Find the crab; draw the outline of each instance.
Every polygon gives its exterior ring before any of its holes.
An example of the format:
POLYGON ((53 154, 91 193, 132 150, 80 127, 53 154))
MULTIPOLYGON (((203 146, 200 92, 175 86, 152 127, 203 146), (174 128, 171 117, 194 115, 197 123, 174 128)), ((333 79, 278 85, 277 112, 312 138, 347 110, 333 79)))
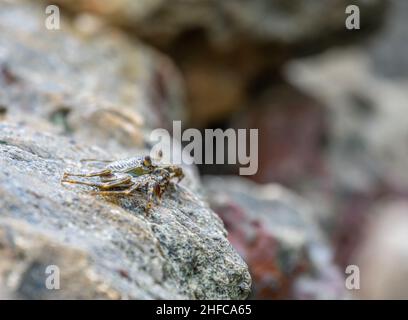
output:
MULTIPOLYGON (((147 190, 147 201, 146 211, 151 208, 155 199, 159 201, 174 177, 179 182, 183 179, 184 175, 182 168, 175 165, 161 165, 153 163, 151 156, 144 156, 140 157, 135 157, 123 160, 113 161, 100 161, 109 163, 103 169, 86 173, 80 173, 64 172, 60 183, 65 183, 78 184, 90 186, 99 189, 90 193, 97 195, 119 195, 128 196, 137 191, 147 190), (86 181, 74 179, 71 177, 78 177, 87 178, 98 177, 100 181, 86 181)), ((94 162, 99 160, 90 160, 94 162)))

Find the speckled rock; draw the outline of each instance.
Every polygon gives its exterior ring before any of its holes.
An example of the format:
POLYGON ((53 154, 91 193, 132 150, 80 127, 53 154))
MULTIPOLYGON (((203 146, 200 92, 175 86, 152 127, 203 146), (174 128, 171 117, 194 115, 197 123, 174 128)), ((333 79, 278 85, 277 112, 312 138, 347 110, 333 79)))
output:
POLYGON ((24 122, 42 129, 47 125, 47 130, 72 135, 100 145, 119 144, 126 147, 144 145, 143 131, 157 127, 171 127, 170 120, 183 120, 183 93, 180 76, 170 59, 136 40, 131 41, 119 31, 109 27, 98 27, 97 21, 79 22, 69 22, 62 17, 60 30, 48 30, 45 26, 45 4, 37 1, 33 3, 21 0, 11 1, 0 0, 0 85, 2 89, 0 93, 0 117, 7 121, 24 122), (88 25, 96 25, 93 29, 88 25))
POLYGON ((130 197, 114 198, 91 196, 87 189, 76 185, 60 185, 63 171, 86 171, 97 164, 79 161, 85 159, 114 160, 149 153, 149 132, 156 127, 166 128, 172 119, 180 120, 183 116, 182 95, 178 73, 169 59, 136 41, 132 41, 113 29, 102 27, 95 19, 69 22, 62 18, 61 30, 46 30, 45 25, 44 3, 0 0, 0 273, 0 298, 67 299, 99 298, 104 299, 242 299, 248 296, 251 280, 246 265, 229 243, 221 220, 198 195, 200 185, 193 167, 185 167, 186 177, 182 183, 170 187, 161 204, 154 207, 148 215, 145 211, 146 194, 142 191, 130 197), (47 268, 51 264, 60 268, 60 290, 50 290, 46 288, 47 268))
POLYGON ((216 214, 185 185, 174 185, 165 194, 162 204, 157 206, 148 214, 144 211, 147 196, 142 192, 129 197, 112 199, 92 196, 79 186, 61 186, 60 179, 63 171, 68 168, 72 170, 86 170, 80 164, 80 158, 108 157, 107 153, 95 147, 90 148, 59 137, 34 131, 25 127, 0 124, 0 284, 20 298, 135 298, 139 299, 162 298, 242 299, 248 295, 251 281, 246 265, 228 242, 223 224, 216 214), (61 270, 61 290, 44 290, 46 276, 44 266, 57 265, 61 270))
POLYGON ((316 220, 316 214, 307 202, 287 189, 275 184, 259 185, 248 180, 238 177, 223 179, 216 177, 208 176, 203 180, 211 207, 221 216, 229 233, 229 238, 231 242, 248 264, 253 281, 252 298, 259 299, 285 299, 289 298, 326 299, 336 299, 346 297, 343 277, 333 261, 333 253, 316 220))

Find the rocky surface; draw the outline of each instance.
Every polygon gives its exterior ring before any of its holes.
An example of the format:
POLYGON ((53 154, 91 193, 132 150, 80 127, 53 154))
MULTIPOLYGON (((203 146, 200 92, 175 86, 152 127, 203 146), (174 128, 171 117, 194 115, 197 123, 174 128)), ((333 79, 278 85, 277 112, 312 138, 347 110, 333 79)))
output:
POLYGON ((85 12, 94 14, 113 24, 120 25, 170 54, 181 69, 185 77, 190 109, 190 121, 193 125, 203 127, 223 120, 244 105, 260 87, 279 79, 279 70, 285 62, 297 56, 320 51, 334 44, 345 43, 370 33, 381 23, 386 7, 386 2, 382 0, 356 1, 352 4, 360 6, 361 20, 361 30, 357 32, 350 32, 343 26, 346 17, 345 10, 350 1, 338 0, 329 2, 317 0, 311 1, 261 0, 248 1, 244 0, 218 1, 210 0, 140 1, 124 0, 109 2, 82 0, 60 0, 52 2, 63 5, 66 9, 81 13, 85 12))
MULTIPOLYGON (((405 107, 407 99, 404 29, 407 11, 403 0, 383 0, 360 1, 362 30, 349 32, 344 27, 346 1, 270 1, 260 0, 130 1, 58 0, 63 18, 60 30, 47 30, 44 25, 46 1, 0 0, 0 298, 100 298, 104 299, 149 298, 244 298, 249 295, 250 279, 245 260, 253 277, 252 298, 344 298, 344 278, 333 263, 333 252, 322 231, 321 222, 337 247, 336 259, 342 268, 349 264, 359 264, 371 283, 358 297, 402 297, 406 288, 393 285, 405 277, 404 242, 406 204, 382 209, 381 202, 407 199, 408 189, 405 107), (309 203, 278 185, 261 186, 241 179, 207 178, 203 188, 194 167, 184 167, 187 179, 169 189, 162 203, 149 214, 144 211, 146 196, 143 191, 128 198, 103 198, 90 195, 85 187, 59 185, 63 170, 81 171, 88 169, 80 158, 118 159, 147 153, 151 145, 149 134, 154 127, 169 128, 172 120, 187 120, 195 127, 260 128, 258 182, 279 182, 309 199, 309 203), (307 59, 299 57, 356 39, 362 39, 380 25, 387 14, 388 18, 382 31, 358 48, 338 48, 307 59), (45 290, 46 267, 57 264, 61 270, 61 291, 45 290), (371 216, 383 211, 387 214, 372 228, 364 229, 371 216), (374 258, 376 249, 389 253, 387 260, 374 258), (400 270, 394 276, 391 266, 400 262, 400 270), (140 42, 139 37, 154 45, 154 49, 140 42), (206 188, 209 207, 201 196, 206 188), (387 234, 394 234, 393 243, 387 242, 387 234), (172 61, 180 68, 185 84, 172 61), (390 218, 389 211, 401 212, 390 218), (157 47, 172 58, 158 52, 157 47)), ((235 173, 235 166, 223 166, 221 172, 235 173)))
POLYGON ((351 263, 360 267, 360 290, 353 291, 358 299, 408 299, 408 287, 405 280, 408 274, 407 244, 408 224, 408 219, 407 214, 408 208, 408 204, 406 200, 390 200, 377 203, 376 209, 372 211, 364 233, 363 240, 360 242, 351 259, 351 263))
POLYGON ((375 66, 364 51, 358 49, 345 51, 333 51, 314 59, 310 59, 292 64, 289 70, 291 81, 309 92, 327 106, 328 110, 329 132, 330 145, 328 149, 329 154, 330 168, 339 187, 351 191, 368 192, 380 182, 396 189, 407 189, 407 178, 404 168, 408 158, 408 153, 404 142, 408 134, 405 118, 401 116, 404 112, 408 95, 406 89, 408 84, 408 80, 393 81, 375 74, 375 66))
POLYGON ((336 226, 334 237, 339 246, 339 260, 346 265, 353 250, 361 239, 361 234, 370 212, 375 211, 376 203, 388 197, 406 197, 408 193, 408 177, 405 169, 408 158, 408 150, 406 146, 407 128, 404 114, 408 98, 407 89, 408 81, 404 78, 392 80, 377 73, 377 67, 364 49, 350 49, 348 50, 333 50, 321 56, 294 62, 288 67, 288 76, 291 82, 312 95, 327 107, 327 144, 324 156, 327 170, 326 175, 329 179, 328 187, 324 192, 334 194, 332 209, 336 226))
MULTIPOLYGON (((283 0, 275 0, 271 1, 261 0, 249 1, 241 0, 225 1, 221 2, 212 0, 195 0, 191 1, 177 0, 170 2, 164 0, 142 1, 121 0, 112 2, 104 2, 88 0, 58 0, 53 3, 60 3, 77 12, 89 12, 99 15, 116 24, 132 28, 136 33, 157 43, 170 43, 187 31, 197 29, 203 29, 212 43, 216 44, 221 47, 236 45, 244 40, 252 39, 252 43, 270 43, 296 45, 331 39, 337 33, 345 35, 344 20, 345 7, 350 3, 343 0, 335 0, 330 4, 324 1, 313 1, 306 4, 301 1, 292 1, 290 4, 283 0)), ((363 16, 364 25, 368 27, 376 24, 385 6, 385 2, 381 0, 371 0, 369 1, 357 1, 353 4, 358 5, 363 16)))
POLYGON ((384 26, 367 45, 366 50, 373 62, 373 67, 380 75, 395 79, 407 78, 408 74, 408 64, 406 58, 406 53, 408 50, 408 42, 406 30, 406 22, 408 15, 408 2, 401 0, 388 0, 389 9, 386 15, 384 26))
POLYGON ((17 295, 27 298, 158 298, 230 298, 237 299, 246 297, 249 292, 250 278, 245 264, 226 240, 226 233, 221 221, 205 204, 185 187, 175 185, 165 194, 162 205, 155 207, 148 215, 144 210, 147 196, 142 192, 126 198, 97 198, 88 194, 85 189, 74 186, 60 186, 60 179, 64 170, 79 171, 87 169, 78 165, 81 158, 106 158, 106 152, 74 143, 70 140, 30 130, 26 128, 0 124, 0 210, 1 214, 0 225, 1 242, 0 283, 11 286, 17 295), (41 286, 46 276, 43 269, 47 264, 58 265, 61 270, 61 290, 57 292, 46 290, 41 286))
MULTIPOLYGON (((394 201, 404 201, 408 195, 408 178, 405 168, 408 160, 406 108, 408 81, 406 59, 405 22, 408 16, 408 8, 405 1, 393 0, 388 2, 389 7, 383 29, 357 47, 330 50, 320 55, 291 62, 286 68, 285 74, 289 82, 307 95, 311 96, 323 105, 326 113, 326 145, 320 152, 324 159, 326 175, 320 178, 326 181, 323 188, 308 187, 322 194, 313 201, 320 204, 322 199, 331 199, 327 202, 331 216, 331 235, 337 247, 337 260, 344 266, 357 263, 355 250, 365 238, 366 233, 372 233, 371 242, 376 236, 381 237, 380 232, 367 231, 367 225, 375 213, 382 210, 382 204, 394 201)), ((402 225, 406 222, 401 218, 402 225)))
POLYGON ((310 183, 326 173, 322 149, 327 138, 327 110, 320 102, 288 83, 281 83, 269 88, 261 95, 252 101, 252 107, 235 114, 230 123, 233 128, 258 128, 260 134, 258 139, 259 147, 258 157, 259 161, 259 169, 256 175, 250 177, 260 183, 276 182, 295 189, 301 189, 303 184, 310 183))
POLYGON ((311 207, 301 198, 288 190, 276 184, 258 185, 245 179, 236 177, 226 178, 207 176, 204 181, 207 192, 207 196, 211 206, 222 218, 229 233, 229 240, 248 264, 253 280, 253 285, 251 298, 258 299, 286 299, 290 298, 305 299, 334 299, 347 297, 344 287, 344 280, 339 269, 335 266, 331 249, 320 228, 316 214, 311 207))
POLYGON ((116 29, 92 27, 96 22, 92 20, 88 23, 80 22, 71 24, 62 19, 60 30, 46 30, 45 25, 45 5, 40 6, 21 1, 11 2, 2 0, 0 11, 0 45, 2 49, 0 53, 0 83, 3 89, 0 98, 3 114, 7 121, 24 121, 34 125, 39 122, 38 127, 44 127, 44 120, 54 124, 56 132, 70 134, 82 139, 93 139, 88 127, 99 131, 95 139, 99 138, 104 146, 112 141, 111 145, 120 144, 126 146, 144 146, 143 131, 156 127, 167 127, 171 119, 183 120, 183 92, 179 75, 171 61, 163 55, 139 42, 130 40, 116 29))
POLYGON ((166 127, 172 119, 182 119, 183 108, 178 75, 169 60, 148 47, 130 41, 120 33, 112 29, 93 32, 88 23, 69 23, 63 20, 61 30, 46 30, 44 24, 44 7, 33 3, 2 0, 0 4, 0 148, 0 296, 10 298, 56 299, 61 298, 79 299, 86 298, 117 299, 243 299, 249 295, 251 279, 246 265, 228 241, 222 221, 195 192, 199 183, 192 168, 186 168, 186 179, 181 183, 170 187, 161 205, 157 205, 148 213, 144 210, 147 196, 143 190, 128 197, 102 197, 89 194, 89 188, 76 185, 61 185, 60 181, 63 171, 88 171, 96 164, 80 162, 81 159, 116 159, 147 154, 149 149, 149 132, 157 126, 166 127), (47 269, 48 265, 57 265, 60 271, 60 290, 46 290, 47 269))

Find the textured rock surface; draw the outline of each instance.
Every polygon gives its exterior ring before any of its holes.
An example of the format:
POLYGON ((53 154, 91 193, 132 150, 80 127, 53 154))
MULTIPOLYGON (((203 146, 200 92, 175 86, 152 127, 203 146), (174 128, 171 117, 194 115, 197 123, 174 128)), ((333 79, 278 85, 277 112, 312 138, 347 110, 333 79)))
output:
POLYGON ((251 280, 246 265, 229 243, 221 220, 194 192, 199 185, 193 168, 186 168, 186 179, 179 185, 171 187, 166 194, 161 205, 157 206, 147 215, 145 211, 146 195, 142 192, 126 198, 107 198, 93 196, 80 186, 61 186, 60 181, 63 170, 80 171, 89 169, 80 159, 116 159, 148 153, 148 132, 156 126, 166 127, 170 119, 183 117, 178 75, 168 60, 154 51, 138 43, 134 44, 115 31, 101 30, 101 34, 83 30, 84 21, 75 26, 62 21, 61 31, 48 31, 44 25, 44 9, 39 4, 1 0, 0 5, 0 284, 0 297, 48 299, 62 298, 143 299, 159 298, 163 299, 210 298, 243 299, 249 294, 251 280), (47 277, 46 268, 50 265, 57 265, 61 271, 60 290, 47 290, 45 286, 47 277))
POLYGON ((313 299, 342 298, 346 297, 342 275, 332 261, 332 253, 329 245, 321 232, 314 212, 302 199, 289 191, 277 185, 272 184, 261 186, 242 178, 220 178, 207 176, 204 180, 210 204, 223 220, 229 233, 229 239, 247 263, 249 267, 253 281, 252 298, 259 299, 288 298, 306 298, 313 299))
MULTIPOLYGON (((36 5, 21 1, 1 1, 0 12, 0 84, 2 89, 0 100, 4 115, 11 121, 26 121, 33 125, 38 121, 47 120, 56 125, 55 132, 72 133, 78 137, 93 138, 88 129, 90 125, 105 146, 111 141, 127 146, 143 146, 142 129, 156 127, 167 127, 170 120, 183 118, 182 89, 178 73, 169 59, 150 48, 136 41, 132 42, 114 29, 100 28, 90 33, 84 23, 67 24, 63 19, 60 30, 47 30, 44 25, 45 13, 45 5, 36 5)), ((41 123, 37 127, 41 127, 45 124, 41 123)))
POLYGON ((63 187, 59 183, 63 169, 82 170, 77 164, 80 158, 108 156, 102 152, 73 143, 69 140, 35 132, 25 128, 1 124, 0 129, 0 238, 1 244, 0 283, 11 285, 16 294, 26 297, 60 297, 81 298, 85 297, 120 298, 245 298, 249 291, 250 278, 245 264, 228 243, 222 222, 205 204, 184 187, 178 186, 171 188, 164 198, 161 206, 155 207, 148 216, 144 211, 145 195, 141 193, 128 198, 110 199, 95 198, 77 187, 63 187), (45 280, 44 266, 50 263, 61 267, 61 289, 55 296, 53 291, 39 289, 45 280))

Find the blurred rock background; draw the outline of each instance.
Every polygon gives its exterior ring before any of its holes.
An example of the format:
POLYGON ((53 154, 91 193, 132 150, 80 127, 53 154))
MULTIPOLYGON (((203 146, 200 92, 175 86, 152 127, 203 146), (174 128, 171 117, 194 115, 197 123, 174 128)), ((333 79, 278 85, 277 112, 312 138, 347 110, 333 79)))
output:
MULTIPOLYGON (((407 33, 408 4, 403 0, 362 0, 352 2, 360 8, 361 30, 346 30, 345 25, 347 0, 322 1, 248 0, 221 1, 209 0, 140 1, 56 0, 64 16, 72 22, 72 27, 91 48, 96 38, 105 41, 124 37, 123 43, 140 46, 138 62, 144 72, 131 64, 118 68, 128 70, 124 84, 122 74, 110 71, 114 86, 106 78, 98 88, 93 83, 104 76, 92 70, 83 74, 90 89, 111 103, 106 114, 94 116, 101 103, 77 94, 84 85, 71 88, 73 102, 56 104, 74 106, 68 113, 66 106, 55 110, 49 102, 52 118, 69 134, 96 145, 108 138, 110 151, 147 145, 143 138, 147 128, 169 127, 172 120, 183 120, 184 128, 259 128, 259 172, 249 180, 222 176, 238 174, 237 166, 199 166, 201 174, 206 176, 201 190, 210 206, 223 219, 230 241, 247 263, 253 280, 251 298, 408 298, 404 284, 395 285, 406 273, 406 254, 403 235, 406 229, 408 178, 405 168, 408 158, 408 120, 405 116, 408 92, 407 33), (357 295, 344 289, 345 267, 351 264, 360 265, 362 278, 367 274, 357 295), (390 253, 389 259, 396 262, 378 266, 383 250, 390 253), (120 28, 112 35, 109 31, 112 26, 120 28), (395 236, 391 242, 387 240, 387 234, 395 236), (84 123, 94 122, 90 130, 84 123)), ((15 77, 3 66, 3 83, 14 83, 15 77)), ((22 94, 9 90, 5 96, 22 94)), ((126 49, 120 49, 118 55, 126 55, 126 49)), ((106 61, 118 61, 107 54, 106 61)), ((15 100, 9 97, 4 106, 15 100)))

